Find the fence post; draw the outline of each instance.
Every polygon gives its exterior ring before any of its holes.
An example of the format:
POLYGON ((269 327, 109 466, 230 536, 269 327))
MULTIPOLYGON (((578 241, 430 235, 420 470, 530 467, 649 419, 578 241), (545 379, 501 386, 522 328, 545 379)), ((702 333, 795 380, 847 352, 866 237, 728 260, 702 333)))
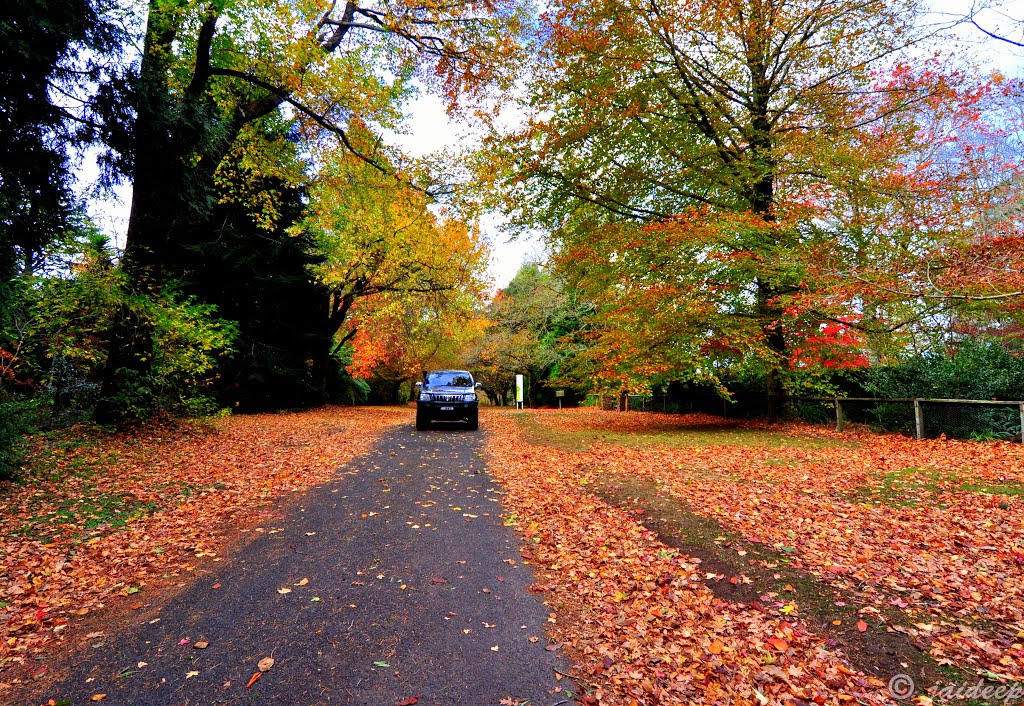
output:
POLYGON ((1024 402, 1021 402, 1019 406, 1020 410, 1021 426, 1021 438, 1023 444, 1024 442, 1024 402))
POLYGON ((914 399, 914 411, 915 415, 916 439, 920 440, 924 438, 924 423, 922 407, 919 399, 914 399))
MULTIPOLYGON (((836 431, 841 433, 844 429, 844 421, 840 399, 835 397, 834 402, 836 417, 836 431)), ((1024 409, 1022 409, 1022 415, 1024 415, 1024 409)), ((1021 408, 1024 408, 1023 404, 1021 408)))

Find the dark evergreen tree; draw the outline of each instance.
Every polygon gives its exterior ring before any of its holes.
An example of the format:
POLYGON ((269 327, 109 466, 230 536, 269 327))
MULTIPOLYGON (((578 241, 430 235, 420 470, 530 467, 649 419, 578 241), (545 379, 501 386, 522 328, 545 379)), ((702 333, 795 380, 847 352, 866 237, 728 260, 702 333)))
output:
POLYGON ((67 229, 74 207, 68 163, 68 143, 79 134, 75 126, 82 124, 71 95, 97 71, 95 63, 80 59, 82 55, 98 56, 112 47, 117 36, 111 25, 102 21, 92 0, 21 0, 5 3, 0 18, 0 207, 0 316, 12 310, 13 287, 11 280, 19 271, 33 272, 44 247, 67 229))
POLYGON ((328 379, 338 374, 338 366, 324 361, 331 347, 331 334, 327 330, 329 294, 313 282, 307 268, 314 260, 308 253, 307 237, 286 231, 302 214, 303 205, 300 192, 268 181, 264 188, 280 191, 281 217, 273 231, 260 227, 242 203, 219 204, 213 211, 212 229, 194 229, 178 245, 180 286, 188 293, 217 306, 219 316, 237 321, 239 329, 234 356, 222 362, 215 393, 222 403, 242 412, 319 404, 328 400, 328 379))

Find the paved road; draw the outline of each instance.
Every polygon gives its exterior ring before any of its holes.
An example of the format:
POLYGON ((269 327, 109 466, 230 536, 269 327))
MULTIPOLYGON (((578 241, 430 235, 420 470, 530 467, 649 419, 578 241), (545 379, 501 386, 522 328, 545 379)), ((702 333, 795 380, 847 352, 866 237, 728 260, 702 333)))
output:
POLYGON ((263 704, 435 705, 490 706, 511 698, 511 703, 549 706, 567 699, 568 678, 557 682, 552 668, 567 669, 559 652, 544 650, 547 609, 526 589, 533 580, 529 568, 521 564, 515 534, 500 521, 500 490, 486 474, 481 445, 483 432, 448 430, 416 433, 410 426, 388 432, 372 452, 340 469, 335 480, 283 505, 284 517, 157 612, 143 616, 115 636, 100 637, 71 670, 66 680, 43 697, 86 705, 93 694, 106 693, 104 704, 158 705, 263 704), (275 661, 257 682, 245 689, 260 660, 271 655, 275 661), (210 643, 204 650, 194 648, 201 640, 210 643))

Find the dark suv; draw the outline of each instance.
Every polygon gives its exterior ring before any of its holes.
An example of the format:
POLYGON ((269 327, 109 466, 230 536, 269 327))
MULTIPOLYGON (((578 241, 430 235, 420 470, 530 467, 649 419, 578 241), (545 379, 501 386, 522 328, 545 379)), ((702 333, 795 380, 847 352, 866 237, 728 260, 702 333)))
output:
POLYGON ((467 422, 469 429, 476 430, 478 426, 478 397, 475 391, 482 386, 474 381, 472 375, 467 371, 449 370, 427 372, 422 383, 417 383, 418 392, 416 426, 418 430, 428 429, 432 421, 467 422))

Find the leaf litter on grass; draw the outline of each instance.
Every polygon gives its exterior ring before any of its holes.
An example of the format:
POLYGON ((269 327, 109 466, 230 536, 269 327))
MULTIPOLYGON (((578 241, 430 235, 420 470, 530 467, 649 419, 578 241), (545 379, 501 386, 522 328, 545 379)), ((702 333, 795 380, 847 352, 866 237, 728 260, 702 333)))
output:
MULTIPOLYGON (((1024 675, 1021 568, 1024 533, 1017 497, 974 490, 1021 483, 1024 454, 1018 445, 944 441, 926 442, 862 433, 841 435, 809 427, 776 425, 773 433, 793 435, 793 445, 772 444, 770 451, 746 443, 703 448, 697 435, 687 446, 640 447, 597 442, 587 451, 570 452, 524 439, 512 417, 494 417, 499 433, 490 435, 491 471, 509 488, 506 510, 526 540, 526 556, 541 567, 544 576, 537 587, 559 611, 557 633, 609 703, 711 702, 725 697, 737 703, 804 701, 835 703, 853 699, 871 703, 891 702, 883 680, 858 672, 841 653, 805 625, 799 604, 780 601, 777 609, 760 610, 717 598, 702 583, 701 566, 686 555, 671 556, 634 514, 609 505, 589 492, 588 485, 605 473, 654 479, 690 506, 746 539, 778 550, 794 565, 860 600, 866 628, 894 607, 908 616, 898 627, 881 624, 869 630, 904 629, 940 663, 1009 680, 1024 675), (914 506, 865 502, 859 492, 880 483, 886 472, 913 467, 933 468, 958 480, 941 484, 914 506), (829 442, 807 444, 807 438, 829 442)), ((686 430, 687 416, 586 411, 530 413, 534 420, 557 432, 583 428, 645 429, 646 424, 686 430)))

